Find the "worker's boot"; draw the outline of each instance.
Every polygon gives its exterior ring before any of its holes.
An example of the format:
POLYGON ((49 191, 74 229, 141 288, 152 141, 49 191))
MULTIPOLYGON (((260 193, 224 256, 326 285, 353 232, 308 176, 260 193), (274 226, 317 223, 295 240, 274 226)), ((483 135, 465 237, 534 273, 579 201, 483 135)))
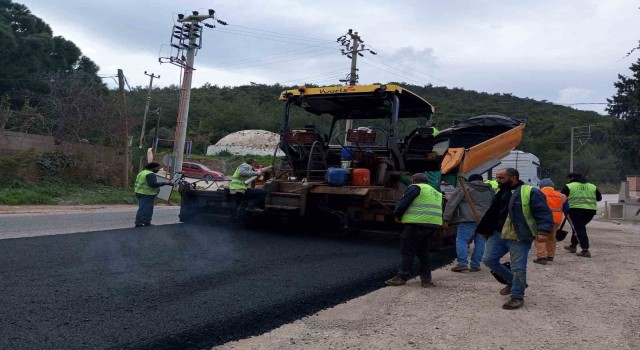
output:
POLYGON ((512 310, 520 308, 524 305, 524 300, 511 298, 511 299, 504 304, 503 304, 502 308, 508 310, 512 310))
POLYGON ((570 253, 576 253, 577 249, 577 247, 572 245, 566 245, 568 246, 564 246, 564 249, 568 251, 570 253))
POLYGON ((396 276, 392 278, 384 282, 388 286, 400 286, 406 284, 406 280, 398 276, 396 276))
POLYGON ((450 271, 457 272, 461 272, 466 271, 468 270, 468 266, 459 264, 450 269, 452 270, 450 271))
POLYGON ((590 258, 591 256, 590 252, 587 250, 583 250, 580 252, 575 254, 580 257, 585 257, 590 258))
POLYGON ((535 263, 543 265, 546 265, 548 260, 546 259, 548 258, 536 258, 532 261, 535 263))
POLYGON ((511 293, 511 286, 508 285, 506 286, 500 290, 499 294, 502 295, 510 295, 511 293))
POLYGON ((431 279, 421 279, 421 287, 424 288, 430 288, 435 287, 435 285, 432 281, 431 279))

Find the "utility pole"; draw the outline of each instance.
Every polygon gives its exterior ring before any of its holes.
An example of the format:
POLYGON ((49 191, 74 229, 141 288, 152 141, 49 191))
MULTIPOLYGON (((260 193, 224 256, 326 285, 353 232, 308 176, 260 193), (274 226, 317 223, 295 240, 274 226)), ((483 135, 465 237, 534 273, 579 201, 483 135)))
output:
POLYGON ((161 105, 155 112, 157 113, 157 117, 155 131, 153 146, 152 147, 153 151, 152 151, 154 155, 156 154, 157 150, 157 142, 159 135, 159 130, 161 111, 161 105))
MULTIPOLYGON (((360 52, 369 51, 375 55, 377 54, 369 49, 365 49, 364 42, 358 34, 351 29, 349 29, 347 33, 336 40, 346 49, 341 49, 342 54, 351 59, 351 70, 348 79, 340 80, 342 82, 348 82, 350 86, 356 86, 358 79, 357 70, 357 56, 365 56, 360 52)), ((353 125, 351 118, 346 120, 345 130, 348 134, 348 130, 352 129, 353 125)), ((345 145, 351 145, 347 140, 347 134, 345 134, 345 145)))
POLYGON ((128 187, 129 183, 128 174, 129 176, 129 148, 128 121, 126 99, 124 87, 124 75, 122 69, 118 69, 117 73, 118 79, 120 96, 121 104, 121 112, 123 119, 123 134, 124 138, 123 143, 123 155, 124 159, 123 164, 123 187, 128 187))
POLYGON ((140 148, 142 148, 145 134, 145 131, 147 115, 149 108, 151 98, 151 94, 153 79, 156 78, 160 79, 160 76, 155 76, 154 73, 149 74, 145 70, 144 74, 150 77, 150 81, 148 91, 147 99, 144 111, 143 120, 140 138, 139 147, 140 148))
POLYGON ((585 126, 573 127, 571 129, 570 152, 570 172, 574 172, 574 154, 585 144, 589 141, 590 137, 590 129, 591 125, 587 125, 589 126, 585 126), (574 151, 574 139, 577 138, 581 145, 574 151))
MULTIPOLYGON (((177 49, 176 55, 168 58, 159 58, 160 63, 171 63, 184 69, 180 97, 173 152, 174 158, 174 163, 172 167, 172 176, 176 173, 176 169, 181 169, 182 167, 186 137, 192 78, 194 67, 194 60, 196 51, 202 47, 202 40, 203 28, 199 23, 209 19, 214 19, 218 24, 227 25, 226 22, 216 19, 214 10, 209 9, 207 15, 200 15, 198 11, 192 11, 192 15, 187 16, 179 13, 177 22, 182 26, 175 25, 172 27, 171 46, 177 49), (174 38, 177 39, 174 43, 174 38)), ((215 24, 203 23, 207 28, 215 28, 215 24)))

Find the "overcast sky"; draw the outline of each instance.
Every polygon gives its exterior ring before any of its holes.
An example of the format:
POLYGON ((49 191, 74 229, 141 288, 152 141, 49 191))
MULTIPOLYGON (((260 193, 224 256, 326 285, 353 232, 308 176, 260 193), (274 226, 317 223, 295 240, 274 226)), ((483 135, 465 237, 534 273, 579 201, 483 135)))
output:
MULTIPOLYGON (((135 0, 13 0, 27 5, 32 12, 50 25, 54 33, 74 42, 82 51, 99 65, 101 74, 115 74, 118 68, 122 68, 131 86, 148 85, 150 79, 142 73, 146 70, 162 77, 153 86, 179 84, 180 69, 170 64, 159 64, 158 57, 167 57, 175 53, 169 45, 171 30, 178 13, 216 9, 216 17, 230 25, 205 28, 202 48, 196 57, 193 87, 209 83, 215 85, 239 85, 251 83, 287 84, 315 83, 325 85, 336 84, 348 74, 351 61, 340 53, 336 39, 352 27, 378 55, 365 54, 358 61, 360 84, 377 82, 400 81, 420 85, 429 84, 493 93, 505 93, 563 104, 603 102, 614 94, 613 84, 619 73, 629 76, 629 66, 638 59, 639 53, 623 56, 640 41, 640 13, 638 1, 627 0, 449 1, 424 0, 408 1, 301 1, 267 0, 259 1, 135 0)), ((574 108, 604 111, 604 105, 579 105, 574 108)))

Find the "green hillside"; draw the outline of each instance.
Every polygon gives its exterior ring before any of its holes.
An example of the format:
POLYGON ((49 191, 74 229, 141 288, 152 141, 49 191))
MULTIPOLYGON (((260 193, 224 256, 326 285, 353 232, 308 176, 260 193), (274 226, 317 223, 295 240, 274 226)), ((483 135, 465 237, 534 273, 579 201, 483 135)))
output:
MULTIPOLYGON (((544 167, 549 168, 551 175, 557 182, 561 182, 569 168, 570 139, 571 127, 587 125, 592 125, 592 136, 588 143, 577 152, 574 159, 576 170, 584 171, 588 169, 590 178, 602 182, 615 182, 619 180, 618 160, 608 149, 607 136, 613 118, 593 112, 582 111, 541 101, 516 97, 510 94, 489 94, 461 89, 427 86, 422 87, 399 83, 432 103, 436 108, 435 119, 439 128, 446 128, 456 119, 463 119, 482 114, 500 114, 528 120, 524 139, 519 149, 534 153, 539 156, 544 167)), ((195 142, 195 152, 204 152, 208 146, 227 134, 244 129, 263 129, 277 132, 281 122, 283 104, 277 98, 282 90, 290 88, 277 85, 256 85, 233 87, 222 87, 208 85, 193 89, 189 117, 189 138, 195 142)), ((177 87, 170 87, 152 91, 153 104, 162 106, 161 125, 167 138, 171 136, 177 113, 179 93, 177 87)), ((147 89, 137 88, 132 94, 134 115, 140 115, 147 89)), ((322 126, 318 119, 298 113, 292 117, 292 122, 298 125, 311 123, 322 126)), ((154 115, 149 125, 155 124, 154 115)), ((149 135, 154 131, 148 130, 149 135)))

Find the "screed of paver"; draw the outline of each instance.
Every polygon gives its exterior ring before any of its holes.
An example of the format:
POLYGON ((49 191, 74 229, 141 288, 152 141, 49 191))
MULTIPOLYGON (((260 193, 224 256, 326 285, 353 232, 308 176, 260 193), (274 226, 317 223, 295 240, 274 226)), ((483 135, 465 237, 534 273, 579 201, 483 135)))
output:
POLYGON ((582 258, 567 252, 561 247, 568 242, 559 242, 555 260, 545 266, 531 263, 535 253, 530 253, 527 276, 530 287, 526 290, 525 305, 522 309, 509 311, 500 308, 507 298, 497 293, 503 287, 492 278, 485 267, 480 273, 456 273, 443 269, 434 272, 434 281, 438 287, 431 289, 420 288, 418 280, 412 280, 405 286, 384 288, 255 337, 225 344, 214 349, 477 349, 636 349, 640 348, 640 267, 637 262, 640 245, 640 226, 622 223, 595 221, 588 226, 590 232, 592 259, 582 258))

